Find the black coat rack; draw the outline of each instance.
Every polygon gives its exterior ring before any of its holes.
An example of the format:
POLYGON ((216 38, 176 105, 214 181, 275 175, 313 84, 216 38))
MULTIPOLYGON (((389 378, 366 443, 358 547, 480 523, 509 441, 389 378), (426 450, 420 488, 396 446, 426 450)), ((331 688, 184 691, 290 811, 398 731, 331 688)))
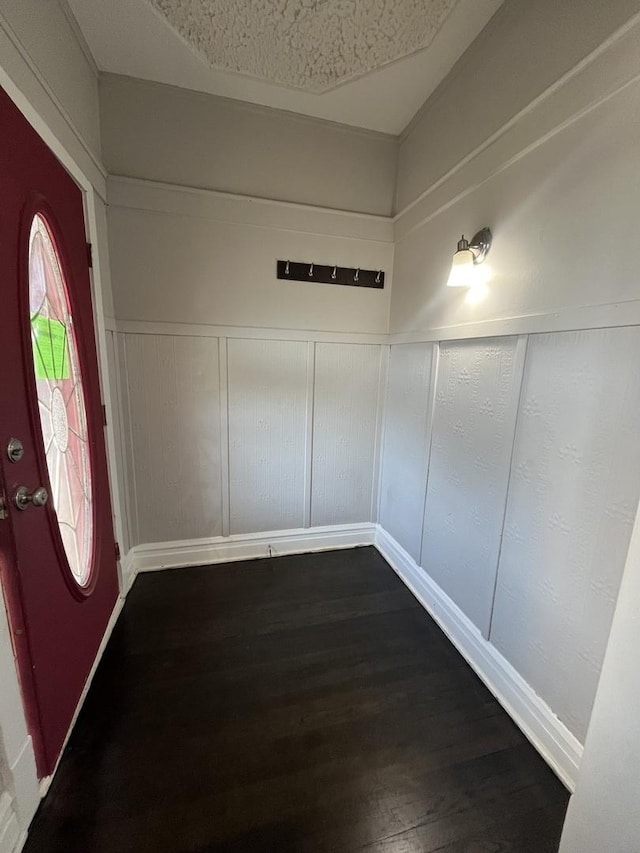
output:
POLYGON ((283 280, 289 280, 372 288, 384 289, 385 273, 381 270, 369 270, 357 268, 347 268, 334 265, 319 265, 308 262, 295 262, 287 260, 277 260, 277 278, 283 280))

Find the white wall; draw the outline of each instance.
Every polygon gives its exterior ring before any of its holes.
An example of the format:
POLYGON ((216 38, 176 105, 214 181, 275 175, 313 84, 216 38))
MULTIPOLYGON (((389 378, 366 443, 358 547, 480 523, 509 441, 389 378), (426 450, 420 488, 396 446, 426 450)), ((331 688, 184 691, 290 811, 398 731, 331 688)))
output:
POLYGON ((516 338, 493 338, 484 340, 443 343, 439 348, 435 401, 432 417, 431 445, 424 515, 423 541, 420 564, 444 591, 465 613, 486 638, 489 632, 511 457, 525 351, 516 338))
POLYGON ((393 252, 391 220, 385 218, 316 210, 294 205, 244 199, 145 182, 109 178, 108 226, 115 315, 118 320, 226 326, 335 331, 350 333, 387 333, 393 252), (384 289, 364 288, 277 280, 276 265, 278 258, 384 270, 388 275, 384 289))
POLYGON ((634 374, 639 355, 637 273, 626 247, 632 244, 640 171, 635 144, 640 128, 640 24, 637 4, 531 4, 508 2, 424 109, 401 147, 391 320, 391 384, 387 399, 402 399, 408 380, 392 370, 397 346, 438 347, 430 389, 424 379, 411 385, 423 397, 403 414, 386 415, 395 435, 410 435, 405 453, 397 440, 384 450, 382 492, 396 488, 389 470, 406 468, 430 446, 430 464, 407 482, 412 506, 402 506, 411 523, 403 529, 386 508, 380 520, 394 524, 401 562, 413 566, 411 577, 449 623, 463 651, 486 667, 488 683, 509 684, 511 708, 528 706, 530 737, 556 761, 568 784, 574 782, 602 665, 640 490, 640 461, 633 442, 640 414, 640 387, 634 374), (480 358, 477 388, 467 390, 469 367, 460 356, 465 347, 500 351, 515 336, 528 341, 525 369, 516 370, 512 386, 502 384, 502 412, 512 409, 501 435, 483 429, 483 420, 496 403, 490 392, 491 363, 480 358), (456 240, 488 224, 495 241, 484 269, 485 279, 469 291, 444 287, 456 240), (452 348, 460 362, 453 371, 441 356, 452 348), (476 527, 475 518, 494 509, 494 516, 476 527), (416 544, 418 523, 424 536, 420 558, 416 544), (473 493, 482 498, 476 507, 467 506, 473 493), (483 480, 483 459, 492 458, 483 480), (447 522, 458 534, 447 536, 447 522))
POLYGON ((640 763, 640 669, 637 664, 640 641, 640 526, 637 518, 633 535, 594 707, 576 793, 570 803, 560 848, 560 853, 635 853, 640 847, 640 812, 638 808, 640 785, 638 770, 640 763))
POLYGON ((311 494, 311 525, 317 526, 368 521, 375 521, 376 509, 373 503, 378 451, 378 415, 381 402, 381 347, 372 345, 318 343, 315 348, 315 364, 312 443, 313 451, 311 494))
MULTIPOLYGON (((614 324, 639 320, 634 258, 623 247, 632 243, 640 166, 634 141, 640 131, 640 26, 637 22, 515 121, 488 146, 468 161, 461 160, 446 180, 430 188, 424 198, 397 218, 391 332, 416 336, 455 337, 614 324), (494 243, 483 271, 488 277, 486 285, 471 292, 444 287, 456 241, 463 231, 468 237, 485 224, 493 229, 494 243)), ((401 154, 399 171, 416 186, 423 186, 419 175, 401 154)), ((453 141, 458 131, 448 127, 453 141)))
POLYGON ((374 515, 379 431, 380 344, 386 340, 392 282, 393 230, 390 218, 326 210, 157 183, 151 180, 109 178, 109 236, 115 319, 112 327, 119 334, 121 409, 124 428, 126 502, 130 545, 211 539, 269 531, 371 521, 374 515), (277 280, 276 261, 280 258, 385 270, 384 290, 277 280))
POLYGON ((73 124, 79 138, 84 141, 92 153, 99 158, 101 149, 99 119, 97 70, 73 17, 65 2, 33 0, 2 0, 0 11, 6 31, 11 31, 11 39, 26 51, 36 67, 40 78, 51 92, 73 124))
POLYGON ((11 97, 20 96, 19 106, 58 154, 72 158, 76 166, 103 192, 105 174, 100 161, 100 135, 97 70, 79 34, 74 21, 63 0, 3 0, 0 4, 0 53, 1 57, 0 84, 6 87, 11 97))
POLYGON ((640 355, 640 327, 535 335, 530 338, 513 460, 490 638, 493 644, 514 666, 582 743, 585 737, 610 628, 640 492, 640 378, 636 369, 640 355))
POLYGON ((419 564, 422 546, 422 526, 430 446, 432 403, 432 378, 437 350, 431 343, 391 347, 385 409, 379 523, 419 564))
POLYGON ((376 469, 381 385, 384 374, 384 348, 378 345, 261 338, 258 330, 255 338, 153 334, 120 334, 122 386, 127 389, 123 418, 132 449, 127 459, 130 544, 147 546, 165 542, 209 541, 224 536, 375 521, 376 469))
POLYGON ((385 439, 382 458, 381 517, 383 551, 436 616, 444 614, 442 625, 502 699, 568 785, 573 785, 598 683, 640 493, 640 453, 636 440, 640 424, 640 379, 635 368, 640 358, 640 327, 455 341, 434 344, 391 346, 385 439))
POLYGON ((135 334, 125 336, 125 358, 130 414, 131 451, 133 466, 130 530, 132 543, 221 535, 220 460, 221 451, 219 403, 220 395, 218 341, 214 338, 201 338, 135 334))
POLYGON ((600 46, 604 41, 638 11, 637 0, 565 0, 559 3, 552 0, 507 0, 410 124, 401 145, 397 190, 397 209, 401 211, 476 148, 482 144, 585 57, 600 46))
POLYGON ((309 347, 304 341, 229 340, 228 345, 228 407, 230 532, 234 534, 303 527, 305 523, 306 442, 307 386, 309 347))
POLYGON ((393 137, 213 96, 114 75, 101 77, 100 98, 104 162, 110 174, 149 179, 167 183, 351 211, 388 215, 392 212, 396 164, 397 140, 393 137))

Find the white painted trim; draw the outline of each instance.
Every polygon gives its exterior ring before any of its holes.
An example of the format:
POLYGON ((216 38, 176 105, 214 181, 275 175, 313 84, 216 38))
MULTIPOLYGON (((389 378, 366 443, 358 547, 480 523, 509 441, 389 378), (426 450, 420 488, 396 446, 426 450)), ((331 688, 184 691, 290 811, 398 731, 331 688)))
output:
POLYGON ((339 332, 321 330, 283 329, 263 327, 226 326, 105 318, 105 328, 125 334, 143 334, 198 337, 219 337, 262 340, 279 340, 332 343, 395 345, 417 343, 437 343, 445 341, 504 336, 511 336, 604 328, 613 328, 640 325, 640 300, 568 308, 546 313, 529 314, 439 327, 418 331, 386 333, 339 332))
POLYGON ((124 602, 136 578, 135 564, 131 548, 127 553, 121 556, 120 562, 121 564, 121 571, 123 579, 123 588, 121 591, 121 596, 124 602))
POLYGON ((39 806, 40 798, 33 745, 31 736, 27 736, 16 758, 10 767, 10 772, 13 779, 13 789, 14 793, 13 808, 23 833, 17 849, 21 849, 26 839, 28 828, 39 806))
MULTIPOLYGON (((128 534, 126 510, 126 502, 122 499, 116 454, 115 430, 119 427, 119 394, 115 379, 110 376, 107 338, 110 333, 106 328, 104 317, 104 286, 109 275, 108 266, 103 259, 108 253, 106 223, 103 219, 105 228, 101 230, 97 209, 97 195, 90 185, 85 192, 85 216, 87 236, 92 245, 93 262, 90 271, 93 314, 93 328, 98 366, 98 377, 100 388, 101 400, 108 414, 107 421, 104 431, 105 451, 108 473, 108 485, 112 511, 112 520, 115 540, 122 543, 128 534)), ((123 586, 123 578, 120 574, 119 581, 121 593, 123 586)))
POLYGON ((386 426, 386 410, 389 366, 390 356, 390 347, 386 345, 380 348, 379 359, 379 373, 376 412, 377 410, 374 452, 374 465, 372 481, 371 506, 371 520, 376 523, 380 517, 383 454, 384 438, 386 426))
POLYGON ((117 331, 127 334, 142 334, 203 337, 223 337, 237 339, 268 340, 361 344, 386 344, 389 336, 385 333, 339 332, 321 330, 285 329, 242 326, 227 326, 131 320, 111 320, 117 331))
POLYGON ((143 572, 265 558, 269 556, 269 548, 272 556, 349 548, 375 544, 376 524, 368 523, 349 524, 233 535, 229 536, 156 543, 136 546, 131 550, 136 572, 143 572))
POLYGON ((393 219, 386 216, 362 213, 237 194, 215 190, 116 175, 109 175, 107 185, 109 206, 145 211, 162 215, 176 215, 228 222, 257 227, 388 243, 394 243, 393 219))
POLYGON ((306 407, 305 412, 305 436, 304 459, 304 490, 303 525, 305 529, 311 528, 312 508, 313 445, 314 435, 315 374, 316 348, 316 342, 309 341, 307 345, 306 407))
POLYGON ((569 790, 574 791, 583 750, 582 745, 531 687, 491 643, 484 639, 477 628, 413 559, 383 528, 378 525, 375 540, 377 549, 439 626, 569 790))
POLYGON ((77 42, 93 75, 97 80, 100 75, 100 71, 87 41, 67 0, 58 0, 59 5, 73 32, 77 42))
POLYGON ((228 370, 228 342, 226 337, 220 337, 218 341, 219 363, 219 406, 220 428, 220 474, 221 496, 221 527, 223 536, 228 536, 230 532, 230 494, 231 490, 229 452, 229 393, 228 370))
POLYGON ((0 83, 29 122, 79 183, 86 189, 90 182, 100 196, 106 199, 107 191, 106 183, 107 173, 104 167, 47 81, 4 15, 0 11, 0 83))
POLYGON ((425 436, 426 458, 426 476, 421 511, 421 520, 419 554, 419 560, 422 561, 426 515, 427 499, 431 469, 431 460, 433 440, 433 430, 438 378, 440 367, 440 360, 441 352, 439 342, 432 342, 430 382, 426 422, 427 428, 425 436))
POLYGON ((138 540, 139 534, 138 493, 135 463, 133 456, 133 431, 131 415, 131 407, 129 387, 128 353, 126 336, 117 342, 122 346, 121 352, 122 358, 121 366, 124 372, 125 381, 123 385, 120 401, 123 423, 122 447, 124 452, 126 487, 128 498, 127 506, 129 513, 127 523, 130 537, 128 545, 138 540))
MULTIPOLYGON (((130 548, 131 538, 131 531, 129 527, 130 509, 130 497, 126 485, 130 480, 129 463, 129 455, 126 448, 126 422, 123 407, 124 394, 122 387, 123 371, 121 346, 122 342, 117 332, 109 328, 106 321, 104 325, 106 331, 112 335, 112 341, 115 375, 108 378, 108 385, 110 390, 111 416, 114 420, 113 431, 114 440, 116 432, 119 437, 119 447, 123 476, 123 483, 117 483, 120 498, 118 508, 114 507, 114 512, 121 512, 120 527, 118 540, 122 553, 130 548)), ((121 567, 126 586, 126 574, 127 566, 125 561, 121 559, 121 567)), ((118 446, 114 442, 113 447, 114 453, 118 446)))
POLYGON ((21 833, 17 817, 14 811, 12 798, 8 792, 0 793, 0 853, 15 853, 21 833))
MULTIPOLYGON (((493 174, 565 128, 619 92, 640 77, 640 13, 635 15, 587 56, 580 61, 451 168, 394 215, 397 242, 460 197, 458 193, 466 194, 493 174), (564 116, 559 122, 557 116, 564 116)), ((418 121, 406 138, 416 129, 418 121)))
POLYGON ((518 387, 517 395, 512 395, 506 411, 506 422, 514 425, 511 444, 507 482, 502 508, 500 527, 500 535, 492 595, 491 606, 486 639, 490 640, 494 617, 505 531, 505 526, 511 488, 516 448, 519 433, 521 412, 524 404, 523 399, 527 366, 527 354, 529 350, 529 335, 518 336, 513 363, 513 376, 518 380, 513 382, 513 387, 518 387))
POLYGON ((40 792, 41 798, 45 796, 55 775, 78 717, 90 688, 96 672, 126 599, 123 595, 119 595, 106 627, 103 637, 99 646, 92 666, 86 680, 67 733, 61 748, 56 765, 51 775, 40 780, 40 792))
POLYGON ((388 336, 391 345, 428 342, 434 342, 503 336, 511 336, 632 326, 640 325, 640 300, 629 301, 571 308, 545 313, 522 315, 434 328, 421 331, 401 332, 393 333, 388 336))
POLYGON ((26 843, 28 835, 28 830, 24 830, 21 835, 15 849, 14 853, 21 853, 26 843))

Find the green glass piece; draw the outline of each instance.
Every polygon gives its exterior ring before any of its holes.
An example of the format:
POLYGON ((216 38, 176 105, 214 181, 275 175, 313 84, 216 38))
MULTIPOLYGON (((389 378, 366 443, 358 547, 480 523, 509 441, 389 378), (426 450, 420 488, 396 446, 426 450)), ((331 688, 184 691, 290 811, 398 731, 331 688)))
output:
POLYGON ((64 322, 39 315, 35 315, 31 318, 35 371, 37 379, 50 380, 62 380, 70 378, 67 346, 67 330, 64 322))

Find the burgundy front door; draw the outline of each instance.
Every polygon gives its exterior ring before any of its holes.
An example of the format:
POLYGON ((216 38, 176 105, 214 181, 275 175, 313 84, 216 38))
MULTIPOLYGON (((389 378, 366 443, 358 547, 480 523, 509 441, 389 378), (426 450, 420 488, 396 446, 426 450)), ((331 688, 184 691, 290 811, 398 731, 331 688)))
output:
POLYGON ((39 776, 46 776, 54 768, 118 595, 116 560, 111 514, 82 191, 4 92, 0 89, 0 425, 0 487, 0 569, 29 727, 34 740, 39 776))

